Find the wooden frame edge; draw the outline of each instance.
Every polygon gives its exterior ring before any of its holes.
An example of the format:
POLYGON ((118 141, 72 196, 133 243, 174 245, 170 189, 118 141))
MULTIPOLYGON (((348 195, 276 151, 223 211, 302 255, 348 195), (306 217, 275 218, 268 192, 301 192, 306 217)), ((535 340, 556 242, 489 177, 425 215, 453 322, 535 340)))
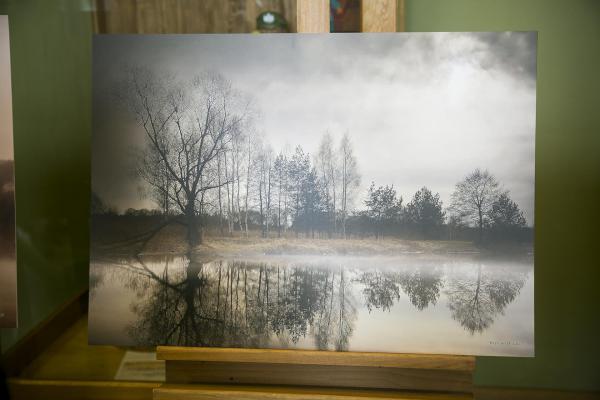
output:
POLYGON ((87 314, 88 302, 88 289, 85 288, 63 304, 12 346, 2 355, 1 364, 5 372, 8 377, 15 377, 19 375, 28 364, 29 364, 52 343, 70 326, 83 316, 87 314))

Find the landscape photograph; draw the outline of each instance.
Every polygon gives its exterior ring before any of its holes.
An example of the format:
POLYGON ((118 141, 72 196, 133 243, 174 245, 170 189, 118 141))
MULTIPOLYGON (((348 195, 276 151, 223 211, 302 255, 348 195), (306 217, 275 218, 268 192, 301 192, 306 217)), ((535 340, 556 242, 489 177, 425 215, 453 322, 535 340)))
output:
POLYGON ((8 16, 0 16, 0 148, 0 328, 14 328, 17 324, 17 278, 15 229, 14 164, 12 121, 12 104, 9 39, 8 16))
POLYGON ((93 108, 89 331, 89 343, 144 347, 161 345, 512 356, 534 356, 534 215, 537 34, 533 32, 460 33, 216 35, 95 35, 93 46, 93 108))

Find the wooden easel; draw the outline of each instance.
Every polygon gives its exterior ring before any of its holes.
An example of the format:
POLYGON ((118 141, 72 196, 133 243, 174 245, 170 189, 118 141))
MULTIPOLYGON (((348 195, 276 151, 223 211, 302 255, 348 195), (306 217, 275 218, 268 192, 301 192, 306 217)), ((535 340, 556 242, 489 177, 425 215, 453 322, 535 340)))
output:
MULTIPOLYGON (((309 351, 293 350, 270 350, 215 348, 192 348, 161 346, 157 348, 157 358, 166 361, 166 383, 154 390, 154 400, 245 399, 249 400, 268 399, 332 399, 347 400, 392 398, 409 399, 471 399, 473 391, 472 378, 475 362, 475 357, 464 356, 309 351)), ((403 1, 391 0, 363 0, 362 19, 362 32, 393 32, 403 29, 403 20, 397 27, 397 15, 403 16, 403 1)), ((329 33, 329 0, 297 0, 297 22, 298 32, 309 33, 329 33)))

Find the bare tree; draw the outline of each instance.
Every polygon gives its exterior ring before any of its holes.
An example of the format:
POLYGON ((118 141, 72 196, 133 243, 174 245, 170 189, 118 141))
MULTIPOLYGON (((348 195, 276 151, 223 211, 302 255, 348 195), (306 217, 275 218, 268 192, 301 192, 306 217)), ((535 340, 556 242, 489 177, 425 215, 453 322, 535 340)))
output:
POLYGON ((273 151, 271 146, 263 143, 257 155, 258 177, 258 188, 261 231, 263 237, 268 237, 271 217, 272 198, 273 176, 272 178, 273 166, 273 151))
POLYGON ((481 241, 483 237, 483 229, 492 210, 493 205, 501 194, 500 184, 492 174, 485 170, 476 169, 475 171, 468 175, 461 181, 457 184, 451 198, 453 200, 449 209, 462 219, 467 219, 476 224, 479 231, 479 240, 481 241))
POLYGON ((322 184, 323 194, 323 200, 325 204, 329 227, 327 232, 330 238, 337 230, 336 216, 337 202, 337 184, 337 159, 334 148, 332 136, 329 132, 325 132, 321 140, 318 151, 315 158, 315 165, 318 171, 320 180, 322 184))
POLYGON ((252 142, 249 134, 246 141, 246 155, 247 159, 246 160, 247 164, 246 165, 246 186, 245 195, 244 228, 246 237, 248 237, 248 217, 249 205, 250 183, 250 176, 252 164, 252 142))
POLYGON ((360 175, 358 171, 357 162, 353 153, 352 144, 348 132, 346 132, 342 138, 340 145, 340 158, 341 180, 341 214, 342 236, 345 240, 346 236, 346 222, 350 206, 351 206, 354 192, 360 184, 360 175))
POLYGON ((219 224, 219 229, 222 237, 224 233, 223 224, 223 215, 222 192, 222 188, 221 181, 222 183, 221 160, 221 155, 217 155, 217 173, 218 195, 218 202, 219 224))
POLYGON ((183 215, 187 229, 187 241, 191 247, 202 241, 201 228, 198 219, 198 200, 204 192, 228 184, 227 180, 220 182, 215 171, 211 166, 226 149, 233 136, 238 132, 247 111, 247 107, 240 107, 235 104, 237 98, 229 82, 219 74, 206 72, 195 77, 189 82, 180 82, 169 76, 157 76, 143 68, 129 69, 125 82, 121 85, 121 96, 127 107, 134 115, 146 138, 143 150, 139 154, 138 173, 148 184, 170 199, 183 215), (169 183, 165 184, 165 173, 169 183))
POLYGON ((242 220, 241 195, 241 177, 244 159, 244 146, 245 138, 243 134, 239 134, 234 137, 232 144, 234 164, 235 165, 234 176, 234 181, 236 188, 236 205, 237 209, 236 213, 236 217, 238 224, 238 228, 241 233, 243 230, 242 220))
POLYGON ((276 182, 277 192, 277 229, 278 237, 281 237, 282 228, 286 223, 286 212, 285 207, 286 203, 285 199, 287 191, 287 156, 281 151, 277 156, 274 162, 273 167, 276 182))

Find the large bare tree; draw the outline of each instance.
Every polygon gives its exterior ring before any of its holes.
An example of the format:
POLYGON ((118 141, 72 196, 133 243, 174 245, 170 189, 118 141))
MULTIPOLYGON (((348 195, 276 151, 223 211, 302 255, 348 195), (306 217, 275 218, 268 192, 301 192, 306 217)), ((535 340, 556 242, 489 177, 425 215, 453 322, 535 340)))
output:
POLYGON ((179 209, 187 226, 187 241, 191 247, 201 242, 202 236, 198 217, 198 208, 202 206, 205 192, 231 183, 228 179, 220 179, 218 159, 226 150, 233 137, 239 133, 249 107, 239 104, 239 99, 228 81, 219 74, 212 72, 203 72, 189 81, 181 81, 166 75, 159 76, 144 68, 133 68, 128 71, 126 80, 122 84, 120 92, 128 108, 135 116, 138 125, 142 127, 146 139, 138 159, 138 173, 154 190, 160 193, 179 209))
POLYGON ((501 194, 500 184, 492 174, 485 170, 476 169, 456 185, 455 190, 452 195, 452 202, 450 208, 460 219, 466 219, 474 223, 478 227, 479 233, 479 240, 481 241, 483 237, 483 230, 486 223, 492 210, 493 205, 501 194))

